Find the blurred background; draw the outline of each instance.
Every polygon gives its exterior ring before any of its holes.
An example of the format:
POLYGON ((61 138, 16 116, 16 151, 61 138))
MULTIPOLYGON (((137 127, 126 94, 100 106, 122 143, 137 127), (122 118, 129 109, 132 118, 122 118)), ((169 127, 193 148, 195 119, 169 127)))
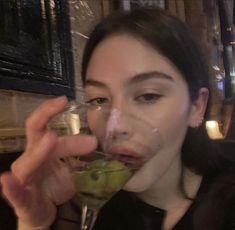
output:
MULTIPOLYGON (((233 159, 235 152, 235 42, 235 0, 229 0, 0 0, 0 127, 0 172, 8 170, 12 161, 16 159, 24 149, 25 141, 24 121, 30 112, 42 101, 47 98, 64 94, 78 102, 83 101, 80 72, 80 66, 83 49, 92 27, 103 17, 117 10, 130 10, 145 6, 157 6, 168 10, 187 24, 207 57, 210 66, 212 86, 212 106, 209 119, 205 124, 210 138, 221 145, 233 159)), ((14 215, 7 203, 0 198, 0 230, 7 230, 16 229, 14 215)))

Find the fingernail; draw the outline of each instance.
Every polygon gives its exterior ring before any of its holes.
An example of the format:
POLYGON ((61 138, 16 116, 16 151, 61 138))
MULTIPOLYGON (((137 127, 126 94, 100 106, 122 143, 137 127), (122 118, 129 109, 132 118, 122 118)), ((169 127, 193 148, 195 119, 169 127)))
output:
POLYGON ((59 96, 54 99, 59 102, 65 101, 68 101, 67 97, 64 95, 60 96, 59 96))

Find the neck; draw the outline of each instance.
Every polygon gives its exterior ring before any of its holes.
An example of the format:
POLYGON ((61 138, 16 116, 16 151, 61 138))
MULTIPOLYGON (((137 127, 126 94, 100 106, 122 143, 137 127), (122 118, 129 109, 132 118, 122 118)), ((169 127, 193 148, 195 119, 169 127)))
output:
POLYGON ((182 174, 182 170, 184 166, 182 165, 180 156, 178 159, 174 161, 165 174, 157 181, 147 190, 143 192, 137 194, 138 197, 145 202, 153 206, 166 210, 171 210, 179 207, 183 204, 185 204, 185 201, 190 202, 185 196, 182 192, 180 185, 181 180, 183 175, 183 183, 184 189, 188 197, 194 198, 197 193, 199 187, 201 182, 202 177, 196 174, 190 170, 184 167, 184 174, 182 174))

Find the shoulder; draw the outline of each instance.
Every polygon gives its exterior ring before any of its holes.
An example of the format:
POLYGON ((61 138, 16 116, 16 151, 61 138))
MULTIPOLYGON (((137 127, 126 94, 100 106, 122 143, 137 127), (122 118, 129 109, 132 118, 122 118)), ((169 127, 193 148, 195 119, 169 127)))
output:
POLYGON ((235 230, 235 172, 231 171, 217 175, 209 176, 205 178, 204 186, 205 188, 201 197, 201 201, 195 214, 195 222, 197 227, 195 229, 207 230, 208 229, 219 230, 223 229, 224 230, 235 230))
POLYGON ((221 209, 221 214, 223 229, 226 230, 234 230, 235 228, 235 172, 231 172, 224 175, 223 175, 219 178, 217 184, 215 181, 215 183, 217 190, 215 190, 215 195, 214 202, 218 199, 219 206, 222 210, 221 209))
POLYGON ((233 204, 230 202, 234 201, 235 197, 235 171, 230 171, 228 172, 222 173, 218 175, 214 176, 211 176, 209 180, 209 188, 207 196, 207 199, 211 200, 215 205, 217 203, 219 207, 225 207, 228 205, 233 204))
POLYGON ((209 193, 209 195, 210 193, 213 199, 213 197, 220 198, 218 199, 222 202, 228 200, 233 199, 235 195, 235 171, 229 171, 216 176, 211 180, 211 187, 209 193), (223 195, 225 196, 222 196, 223 195))

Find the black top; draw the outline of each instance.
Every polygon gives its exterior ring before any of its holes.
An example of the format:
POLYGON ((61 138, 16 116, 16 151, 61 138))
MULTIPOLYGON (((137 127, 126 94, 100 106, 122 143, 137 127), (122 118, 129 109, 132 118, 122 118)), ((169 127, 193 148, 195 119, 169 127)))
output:
MULTIPOLYGON (((184 215, 172 230, 235 230, 235 175, 227 175, 225 176, 216 176, 211 177, 207 176, 203 178, 198 192, 191 205, 184 215)), ((102 208, 99 214, 93 230, 162 230, 162 227, 166 211, 143 202, 132 193, 124 191, 120 191, 102 208)), ((77 205, 77 203, 72 200, 70 202, 60 208, 58 212, 58 217, 55 223, 52 227, 53 230, 68 230, 79 229, 81 213, 77 205)))
MULTIPOLYGON (((157 230, 161 230, 166 212, 165 210, 147 204, 138 198, 134 194, 124 191, 120 191, 110 202, 109 201, 100 212, 94 230, 157 230)), ((207 179, 203 179, 196 198, 190 207, 181 219, 172 230, 189 230, 193 229, 193 215, 196 209, 200 203, 208 189, 209 182, 207 179)))

